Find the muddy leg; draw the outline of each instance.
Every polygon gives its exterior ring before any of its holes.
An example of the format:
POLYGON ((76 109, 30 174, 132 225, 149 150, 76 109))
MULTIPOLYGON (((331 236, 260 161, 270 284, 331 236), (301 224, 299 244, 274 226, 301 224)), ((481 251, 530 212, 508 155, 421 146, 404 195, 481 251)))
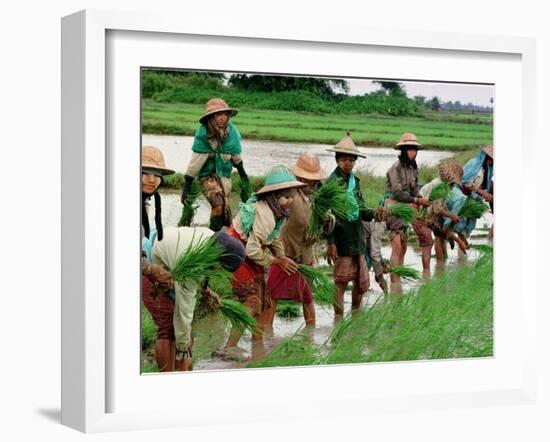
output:
POLYGON ((354 281, 352 291, 352 311, 357 310, 361 307, 364 293, 360 290, 359 285, 356 281, 354 281))
POLYGON ((435 239, 435 247, 436 260, 440 260, 438 261, 445 260, 447 257, 446 242, 443 238, 437 237, 435 239))
POLYGON ((431 246, 426 246, 422 247, 422 263, 424 276, 425 278, 429 278, 430 274, 430 268, 431 250, 432 246, 430 245, 431 246))
POLYGON ((175 341, 167 339, 157 339, 155 345, 156 360, 160 371, 164 372, 175 371, 175 341))
POLYGON ((335 315, 343 316, 344 312, 344 295, 347 285, 347 283, 335 283, 336 290, 334 304, 334 309, 335 315))
POLYGON ((314 302, 312 301, 308 303, 303 303, 302 308, 303 306, 303 313, 306 326, 307 327, 315 327, 316 323, 316 319, 314 302))
MULTIPOLYGON (((395 233, 391 239, 391 243, 392 251, 390 259, 390 267, 394 267, 399 265, 400 260, 402 243, 399 233, 395 233)), ((392 283, 399 281, 399 276, 390 273, 390 279, 392 283)))

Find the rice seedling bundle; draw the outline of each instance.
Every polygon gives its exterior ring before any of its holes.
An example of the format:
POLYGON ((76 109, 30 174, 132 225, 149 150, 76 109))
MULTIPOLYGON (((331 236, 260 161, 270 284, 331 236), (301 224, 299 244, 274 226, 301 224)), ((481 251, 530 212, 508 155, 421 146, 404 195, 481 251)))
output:
POLYGON ((471 198, 468 198, 460 210, 458 214, 459 217, 470 218, 480 218, 488 209, 487 205, 476 200, 471 198))
POLYGON ((238 301, 226 299, 221 299, 219 310, 224 317, 230 322, 232 326, 238 329, 243 334, 247 329, 252 333, 256 332, 257 325, 256 321, 245 306, 238 301))
POLYGON ((434 201, 438 199, 447 199, 450 194, 451 190, 450 185, 446 182, 441 182, 441 183, 435 186, 430 193, 429 198, 430 201, 434 201))
POLYGON ((314 301, 319 304, 324 305, 333 305, 334 299, 335 287, 332 278, 321 270, 315 268, 304 264, 298 264, 298 270, 303 277, 308 281, 312 289, 314 301))
POLYGON ((336 343, 340 342, 352 323, 351 315, 340 321, 336 327, 333 330, 328 340, 332 343, 336 343))
POLYGON ((317 237, 321 235, 323 223, 329 213, 331 213, 340 218, 346 219, 347 215, 353 208, 356 203, 353 195, 350 194, 345 187, 340 184, 337 180, 331 180, 322 185, 313 195, 312 215, 307 230, 308 236, 317 237))
POLYGON ((399 276, 404 279, 409 280, 417 280, 422 277, 421 273, 417 270, 409 266, 395 266, 388 269, 389 273, 399 276))
POLYGON ((201 191, 200 185, 195 181, 193 181, 190 192, 184 204, 182 209, 182 213, 179 221, 177 226, 190 226, 199 205, 195 203, 201 191))
POLYGON ((276 313, 278 317, 286 318, 287 319, 300 317, 301 313, 300 304, 296 302, 288 301, 284 300, 280 300, 277 304, 277 308, 276 313))
POLYGON ((403 203, 397 203, 390 206, 388 211, 390 216, 394 216, 401 219, 406 222, 410 224, 413 220, 415 216, 415 211, 409 204, 403 203))
POLYGON ((219 267, 219 260, 226 252, 213 236, 206 239, 201 238, 196 241, 194 237, 187 248, 178 259, 172 271, 172 276, 175 281, 185 286, 191 283, 196 283, 204 278, 212 279, 218 282, 222 279, 230 279, 231 273, 219 267))

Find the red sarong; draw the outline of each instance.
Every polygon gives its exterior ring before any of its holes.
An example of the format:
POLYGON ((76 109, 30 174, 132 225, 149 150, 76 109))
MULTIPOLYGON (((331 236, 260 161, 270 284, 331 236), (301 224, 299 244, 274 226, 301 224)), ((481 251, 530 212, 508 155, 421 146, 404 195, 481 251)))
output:
POLYGON ((282 299, 306 303, 312 303, 312 292, 310 286, 300 273, 296 272, 290 275, 286 275, 279 265, 274 264, 270 266, 267 284, 268 291, 272 299, 282 299))

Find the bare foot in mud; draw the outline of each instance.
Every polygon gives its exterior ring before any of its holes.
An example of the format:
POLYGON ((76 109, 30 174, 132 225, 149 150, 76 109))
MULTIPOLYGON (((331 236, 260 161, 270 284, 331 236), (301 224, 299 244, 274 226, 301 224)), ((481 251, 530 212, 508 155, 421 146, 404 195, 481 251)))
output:
POLYGON ((227 360, 241 362, 245 361, 247 358, 245 355, 245 350, 238 347, 224 347, 224 348, 214 351, 212 354, 213 357, 217 357, 223 360, 227 360))

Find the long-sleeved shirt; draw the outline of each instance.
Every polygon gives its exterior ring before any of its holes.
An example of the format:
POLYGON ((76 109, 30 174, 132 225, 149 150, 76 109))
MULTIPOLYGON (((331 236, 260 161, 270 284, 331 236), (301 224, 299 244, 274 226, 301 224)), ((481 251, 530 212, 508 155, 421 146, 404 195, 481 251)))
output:
POLYGON ((399 159, 391 166, 386 175, 386 193, 391 194, 391 198, 399 202, 408 203, 412 203, 415 197, 419 196, 418 170, 409 165, 404 165, 399 159))
POLYGON ((232 225, 243 241, 247 241, 245 249, 246 256, 259 265, 265 268, 269 267, 277 257, 285 255, 283 243, 278 236, 271 237, 276 225, 276 219, 269 205, 264 201, 255 202, 254 221, 251 229, 246 235, 240 219, 240 212, 235 216, 232 225), (268 253, 267 248, 272 253, 268 253))
POLYGON ((313 244, 306 242, 306 230, 312 214, 312 203, 307 195, 298 189, 292 206, 291 213, 288 219, 281 230, 281 239, 284 245, 285 255, 297 261, 309 265, 313 265, 315 258, 313 244))
MULTIPOLYGON (((215 153, 203 153, 193 152, 185 174, 192 177, 197 177, 201 178, 201 171, 207 162, 208 161, 215 161, 215 153)), ((240 163, 242 159, 240 154, 221 154, 222 159, 225 163, 230 160, 235 166, 240 163)))
POLYGON ((366 208, 363 196, 360 187, 360 180, 353 174, 346 176, 338 166, 329 177, 328 180, 341 179, 347 188, 350 179, 355 179, 356 183, 354 191, 354 195, 359 207, 359 218, 355 221, 350 221, 346 219, 337 218, 334 231, 327 238, 328 244, 335 244, 337 248, 337 252, 339 256, 355 256, 364 254, 366 246, 365 232, 362 221, 372 221, 374 213, 372 209, 366 208))

